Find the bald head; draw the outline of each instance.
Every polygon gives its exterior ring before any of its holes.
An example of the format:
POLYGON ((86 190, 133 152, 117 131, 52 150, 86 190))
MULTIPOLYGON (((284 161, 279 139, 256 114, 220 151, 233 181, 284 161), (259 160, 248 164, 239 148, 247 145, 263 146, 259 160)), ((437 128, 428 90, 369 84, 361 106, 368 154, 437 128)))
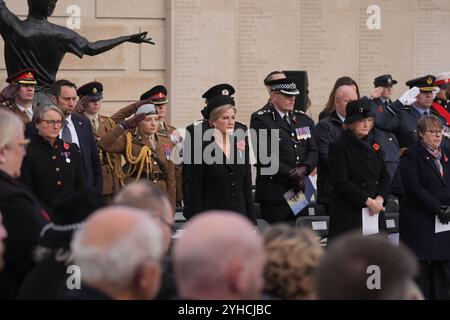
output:
POLYGON ((254 231, 254 226, 245 218, 235 213, 215 211, 198 215, 187 223, 182 238, 175 243, 173 255, 177 281, 181 295, 188 298, 215 299, 258 299, 262 286, 262 271, 264 258, 262 237, 254 231))
POLYGON ((357 93, 354 87, 346 85, 337 88, 335 95, 335 102, 334 100, 336 110, 340 115, 345 117, 346 115, 346 106, 348 102, 353 101, 358 99, 357 93))
POLYGON ((158 224, 145 211, 124 207, 118 206, 114 207, 108 207, 97 211, 88 218, 84 227, 76 233, 71 245, 76 265, 80 267, 82 275, 82 281, 90 285, 108 292, 112 297, 132 292, 133 297, 150 297, 154 295, 155 288, 159 287, 159 279, 154 271, 150 272, 141 272, 141 269, 145 268, 147 263, 153 263, 152 270, 159 267, 159 262, 163 253, 162 233, 158 224), (140 276, 150 276, 153 280, 151 288, 140 291, 140 276))

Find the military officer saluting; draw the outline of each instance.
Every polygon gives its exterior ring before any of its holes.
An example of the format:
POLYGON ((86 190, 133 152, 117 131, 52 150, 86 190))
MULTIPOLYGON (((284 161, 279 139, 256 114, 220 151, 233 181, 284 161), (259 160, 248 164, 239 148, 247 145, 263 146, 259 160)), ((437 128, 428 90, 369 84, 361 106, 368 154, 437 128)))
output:
POLYGON ((171 160, 173 144, 171 140, 165 136, 157 133, 159 128, 159 117, 156 109, 153 104, 145 104, 140 106, 133 117, 120 123, 101 137, 99 141, 100 148, 109 153, 120 153, 125 157, 126 165, 122 168, 121 177, 127 182, 139 179, 148 179, 162 190, 167 192, 172 205, 175 209, 176 199, 176 193, 175 170, 174 164, 171 160))
POLYGON ((250 128, 256 131, 257 140, 253 147, 257 146, 257 155, 256 202, 260 203, 262 218, 270 223, 287 222, 293 222, 295 217, 283 195, 292 187, 295 192, 304 191, 304 178, 317 166, 318 150, 313 137, 314 122, 302 112, 294 109, 295 99, 299 92, 294 81, 288 78, 270 81, 266 84, 270 89, 270 100, 263 108, 252 114, 250 128), (276 130, 279 134, 279 141, 276 142, 278 150, 271 150, 272 135, 276 130), (266 169, 278 161, 278 166, 273 174, 265 173, 266 169), (260 157, 264 154, 270 158, 269 164, 260 157), (265 139, 264 131, 267 131, 267 139, 265 139))
MULTIPOLYGON (((89 119, 97 143, 104 134, 113 129, 116 125, 113 120, 108 117, 101 114, 100 113, 103 97, 103 84, 99 82, 96 81, 90 82, 82 86, 76 91, 80 99, 76 107, 77 112, 89 119)), ((103 181, 103 195, 106 199, 105 200, 110 201, 114 195, 119 190, 122 183, 118 177, 118 173, 120 169, 121 162, 120 155, 113 153, 108 153, 99 148, 99 156, 101 164, 103 181)))
POLYGON ((19 117, 24 124, 31 122, 34 112, 34 108, 32 104, 35 93, 35 87, 37 84, 35 72, 30 69, 26 69, 10 77, 6 81, 10 84, 2 92, 2 100, 10 100, 0 106, 2 108, 11 111, 19 117))
POLYGON ((439 89, 433 104, 433 108, 436 109, 437 112, 441 113, 440 111, 441 109, 436 104, 444 108, 448 112, 446 113, 442 112, 442 114, 441 115, 446 117, 448 123, 449 121, 450 123, 450 119, 447 119, 447 118, 449 114, 450 102, 447 97, 446 93, 450 87, 450 72, 445 72, 437 75, 435 84, 439 89))
POLYGON ((377 115, 376 121, 376 125, 383 130, 395 133, 402 151, 413 145, 417 140, 417 122, 422 116, 431 114, 431 108, 433 101, 433 92, 435 89, 435 77, 430 75, 410 80, 405 84, 411 89, 390 106, 393 112, 383 112, 382 115, 377 115))

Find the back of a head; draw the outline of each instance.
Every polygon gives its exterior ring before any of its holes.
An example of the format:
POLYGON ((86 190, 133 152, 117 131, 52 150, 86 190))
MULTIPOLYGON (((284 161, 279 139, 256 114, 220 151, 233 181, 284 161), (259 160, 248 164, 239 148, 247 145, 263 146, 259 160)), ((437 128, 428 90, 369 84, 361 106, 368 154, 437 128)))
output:
POLYGON ((393 245, 385 236, 380 235, 364 237, 358 233, 347 233, 333 241, 321 261, 316 274, 316 287, 317 295, 320 300, 402 300, 407 298, 410 285, 417 271, 417 263, 412 253, 406 247, 393 245))
POLYGON ((181 296, 185 298, 198 299, 255 299, 259 297, 262 287, 262 274, 264 255, 262 239, 249 221, 240 215, 230 212, 213 211, 197 215, 186 224, 182 237, 174 243, 173 259, 177 285, 181 296), (245 272, 253 280, 241 287, 235 283, 245 272))
POLYGON ((82 271, 82 281, 86 284, 98 287, 107 288, 115 292, 121 292, 132 289, 138 276, 139 269, 146 261, 153 261, 159 264, 163 251, 161 231, 157 223, 144 212, 140 210, 117 206, 115 207, 108 207, 97 211, 88 218, 84 227, 75 234, 71 247, 74 255, 75 264, 79 266, 82 271))
POLYGON ((0 148, 4 147, 13 141, 16 137, 18 132, 20 132, 24 130, 23 124, 21 120, 12 112, 0 109, 0 148))
POLYGON ((48 17, 52 15, 56 5, 57 0, 28 0, 29 12, 30 14, 48 17))
POLYGON ((337 89, 343 86, 352 86, 352 85, 356 87, 356 92, 358 100, 360 96, 359 88, 355 80, 354 81, 351 77, 345 76, 342 77, 338 78, 335 83, 331 92, 330 93, 329 98, 327 102, 323 111, 330 112, 331 112, 334 107, 335 99, 335 97, 337 89))
POLYGON ((311 230, 307 228, 303 228, 299 229, 289 225, 279 224, 267 229, 264 233, 264 238, 266 251, 265 282, 265 293, 281 299, 314 299, 313 276, 323 254, 323 250, 316 234, 311 230))

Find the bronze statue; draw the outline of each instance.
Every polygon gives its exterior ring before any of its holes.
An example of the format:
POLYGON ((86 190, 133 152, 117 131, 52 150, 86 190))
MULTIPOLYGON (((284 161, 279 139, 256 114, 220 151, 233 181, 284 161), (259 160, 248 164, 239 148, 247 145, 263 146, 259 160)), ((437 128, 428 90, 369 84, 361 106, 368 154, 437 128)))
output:
POLYGON ((8 76, 15 74, 25 69, 30 68, 36 71, 38 84, 36 89, 42 99, 49 95, 49 89, 54 82, 61 62, 66 53, 72 53, 82 58, 84 54, 92 56, 105 52, 125 42, 155 44, 147 36, 147 32, 139 33, 107 40, 91 42, 74 31, 64 27, 49 22, 47 18, 53 14, 57 0, 28 0, 29 12, 28 17, 22 21, 7 8, 4 0, 0 0, 0 33, 5 43, 4 53, 8 76))

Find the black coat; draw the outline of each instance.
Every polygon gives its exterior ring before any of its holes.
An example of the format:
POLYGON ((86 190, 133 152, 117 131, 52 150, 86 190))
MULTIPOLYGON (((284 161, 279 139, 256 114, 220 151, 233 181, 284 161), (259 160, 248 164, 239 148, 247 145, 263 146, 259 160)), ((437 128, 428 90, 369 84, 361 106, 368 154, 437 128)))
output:
POLYGON ((400 239, 414 251, 420 260, 450 260, 450 232, 435 234, 435 217, 439 213, 441 205, 450 205, 450 164, 449 160, 450 154, 448 150, 444 150, 441 162, 444 170, 444 177, 442 177, 436 167, 434 161, 419 141, 412 147, 407 150, 400 160, 399 170, 405 191, 405 195, 400 200, 400 239))
POLYGON ((29 187, 32 192, 51 210, 55 197, 62 193, 68 192, 82 188, 85 184, 84 175, 79 150, 76 144, 67 144, 57 137, 54 148, 39 135, 35 135, 32 139, 22 164, 21 175, 20 180, 29 187))
POLYGON ((251 115, 251 129, 256 131, 256 140, 252 142, 257 161, 256 194, 255 193, 256 202, 260 203, 263 218, 272 222, 292 220, 294 216, 286 202, 284 195, 292 186, 287 179, 289 171, 297 167, 306 166, 308 175, 316 167, 318 150, 313 136, 314 130, 314 124, 312 120, 301 111, 295 110, 289 113, 290 125, 283 120, 273 105, 270 102, 259 110, 251 115), (275 150, 271 149, 272 132, 279 135, 275 150), (309 133, 310 137, 305 134, 301 136, 297 134, 296 129, 300 129, 304 133, 309 133), (264 139, 264 131, 267 131, 267 140, 264 139), (270 210, 266 210, 264 206, 270 207, 270 210), (274 171, 272 175, 267 170, 274 171))
POLYGON ((40 233, 42 228, 48 221, 45 220, 46 213, 42 208, 38 200, 29 192, 25 186, 2 171, 0 171, 0 212, 2 213, 3 223, 8 234, 7 238, 4 240, 5 246, 5 252, 4 256, 5 264, 3 271, 0 274, 0 299, 15 299, 21 284, 24 278, 34 265, 32 257, 33 250, 37 246, 40 233))
MULTIPOLYGON (((234 158, 227 160, 227 159, 218 145, 213 141, 206 141, 203 145, 203 156, 208 155, 212 155, 215 159, 213 163, 208 165, 203 158, 201 164, 195 164, 191 166, 190 179, 190 202, 192 213, 194 214, 213 209, 234 211, 242 214, 254 223, 256 223, 253 206, 252 189, 251 169, 249 157, 249 150, 248 141, 245 137, 231 136, 233 142, 231 154, 234 158), (211 153, 212 148, 215 148, 211 153)), ((246 128, 242 132, 247 132, 246 128)))
MULTIPOLYGON (((344 131, 336 141, 330 145, 328 157, 328 167, 329 165, 334 191, 330 205, 330 217, 329 236, 332 237, 344 232, 354 229, 361 229, 362 225, 362 209, 366 207, 365 203, 369 197, 376 198, 379 194, 387 201, 390 191, 390 178, 382 154, 376 141, 367 138, 367 144, 361 141, 350 131, 344 131)), ((385 229, 384 214, 380 212, 379 219, 379 226, 380 230, 385 229)))
MULTIPOLYGON (((101 193, 103 190, 103 181, 101 165, 97 144, 95 140, 91 125, 89 121, 86 117, 75 114, 70 115, 79 139, 79 148, 81 152, 82 167, 84 174, 86 185, 97 188, 101 193)), ((33 123, 29 123, 26 127, 25 135, 30 139, 37 133, 37 129, 33 123)))
POLYGON ((317 202, 326 204, 330 203, 333 191, 333 187, 330 172, 327 161, 330 144, 334 142, 341 134, 343 130, 342 127, 343 123, 336 112, 334 110, 330 115, 322 120, 316 125, 314 135, 319 150, 318 155, 317 194, 317 202))

